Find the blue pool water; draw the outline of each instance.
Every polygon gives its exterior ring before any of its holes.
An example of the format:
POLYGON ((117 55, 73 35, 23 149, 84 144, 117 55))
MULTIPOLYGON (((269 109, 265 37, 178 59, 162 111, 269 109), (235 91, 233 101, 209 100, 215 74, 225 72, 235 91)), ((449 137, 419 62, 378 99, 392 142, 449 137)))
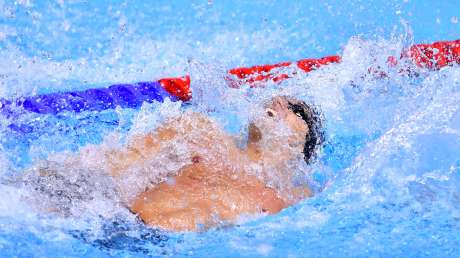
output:
POLYGON ((419 71, 420 77, 401 76, 395 68, 383 68, 389 78, 375 80, 366 73, 369 67, 384 66, 388 54, 398 56, 404 47, 413 44, 460 38, 460 4, 456 0, 434 1, 396 0, 378 1, 151 1, 64 1, 0 0, 0 97, 4 98, 73 89, 84 89, 122 82, 146 81, 158 78, 191 74, 195 97, 189 108, 205 111, 222 123, 229 132, 237 134, 244 127, 250 106, 274 94, 293 95, 320 106, 326 121, 326 144, 312 170, 312 179, 318 192, 315 196, 277 214, 242 223, 238 226, 184 234, 159 232, 143 226, 125 209, 104 200, 89 205, 79 217, 60 217, 37 212, 24 200, 25 188, 9 182, 23 169, 55 152, 76 151, 84 145, 98 143, 126 135, 131 130, 147 130, 159 124, 165 116, 180 112, 180 103, 146 104, 139 110, 123 109, 76 114, 66 113, 54 116, 28 114, 17 118, 15 123, 33 125, 36 129, 25 137, 7 128, 12 118, 0 117, 0 257, 141 257, 145 256, 206 257, 458 257, 460 248, 460 66, 448 67, 436 72, 419 71), (264 90, 229 90, 225 84, 224 71, 228 68, 332 55, 343 54, 343 62, 308 74, 301 74, 279 85, 272 85, 264 90))

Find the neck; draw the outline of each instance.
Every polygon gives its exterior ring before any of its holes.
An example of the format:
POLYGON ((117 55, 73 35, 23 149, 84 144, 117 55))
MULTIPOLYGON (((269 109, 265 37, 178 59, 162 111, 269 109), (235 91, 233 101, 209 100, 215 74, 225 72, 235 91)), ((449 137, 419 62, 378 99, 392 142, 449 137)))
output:
POLYGON ((256 176, 263 183, 276 191, 277 195, 286 203, 292 204, 303 198, 312 195, 307 186, 297 186, 293 184, 296 173, 296 168, 289 161, 297 156, 298 148, 290 147, 287 144, 282 146, 281 142, 273 142, 268 145, 264 145, 264 142, 258 143, 254 143, 248 142, 247 147, 245 151, 249 161, 246 168, 249 173, 256 176), (274 149, 275 145, 278 148, 274 149))
POLYGON ((253 143, 249 142, 247 146, 247 154, 250 160, 253 161, 258 161, 262 159, 262 153, 263 155, 262 149, 258 145, 257 143, 253 143))

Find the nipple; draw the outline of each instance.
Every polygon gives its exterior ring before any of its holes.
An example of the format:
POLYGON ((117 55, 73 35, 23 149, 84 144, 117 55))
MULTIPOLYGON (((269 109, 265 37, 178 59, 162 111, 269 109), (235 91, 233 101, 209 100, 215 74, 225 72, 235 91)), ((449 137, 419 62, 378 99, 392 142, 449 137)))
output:
POLYGON ((198 155, 194 155, 191 160, 193 164, 195 164, 200 163, 200 162, 202 159, 203 158, 198 155))

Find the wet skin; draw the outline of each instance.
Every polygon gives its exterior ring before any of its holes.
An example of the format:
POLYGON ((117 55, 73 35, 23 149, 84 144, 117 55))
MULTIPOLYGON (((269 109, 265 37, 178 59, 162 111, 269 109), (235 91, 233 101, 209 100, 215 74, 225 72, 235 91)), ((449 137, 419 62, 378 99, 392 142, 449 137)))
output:
MULTIPOLYGON (((161 183, 148 188, 130 201, 129 205, 130 210, 138 215, 146 224, 167 230, 178 231, 191 231, 203 229, 224 223, 230 223, 245 215, 274 214, 298 201, 311 195, 307 187, 292 187, 287 191, 281 192, 266 185, 261 178, 247 173, 246 169, 253 163, 258 162, 272 163, 276 165, 292 158, 302 151, 308 127, 301 118, 288 109, 287 99, 280 97, 275 97, 266 107, 264 115, 254 120, 249 127, 247 147, 243 149, 238 148, 234 139, 223 131, 214 127, 197 136, 198 140, 185 142, 193 153, 189 164, 183 167, 173 176, 161 183), (279 123, 284 123, 292 132, 287 141, 290 147, 281 152, 274 154, 272 150, 260 143, 263 137, 268 137, 270 130, 279 123)), ((198 128, 205 128, 211 124, 208 118, 198 114, 189 115, 187 121, 180 119, 173 120, 163 125, 154 132, 149 134, 137 137, 128 144, 128 148, 107 154, 112 176, 123 178, 126 168, 134 164, 143 162, 150 155, 158 154, 161 150, 159 146, 161 142, 175 140, 180 134, 177 128, 187 128, 192 125, 198 128)), ((279 175, 279 181, 283 181, 292 180, 286 175, 279 175)))

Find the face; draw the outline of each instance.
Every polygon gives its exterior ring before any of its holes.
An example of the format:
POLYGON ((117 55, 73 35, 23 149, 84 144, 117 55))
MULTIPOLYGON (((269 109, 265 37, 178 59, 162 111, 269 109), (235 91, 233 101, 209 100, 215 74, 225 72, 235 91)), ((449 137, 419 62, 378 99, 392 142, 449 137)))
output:
POLYGON ((279 123, 283 123, 291 130, 290 134, 288 138, 288 143, 290 147, 303 148, 305 141, 305 137, 308 132, 308 127, 304 120, 298 115, 293 112, 289 107, 289 101, 293 104, 301 101, 293 100, 289 100, 285 97, 275 97, 269 104, 265 106, 265 108, 263 116, 256 120, 254 124, 250 126, 250 136, 251 134, 251 126, 253 127, 252 131, 258 131, 253 129, 255 128, 260 129, 258 133, 262 135, 256 138, 261 138, 274 131, 279 127, 279 123))

